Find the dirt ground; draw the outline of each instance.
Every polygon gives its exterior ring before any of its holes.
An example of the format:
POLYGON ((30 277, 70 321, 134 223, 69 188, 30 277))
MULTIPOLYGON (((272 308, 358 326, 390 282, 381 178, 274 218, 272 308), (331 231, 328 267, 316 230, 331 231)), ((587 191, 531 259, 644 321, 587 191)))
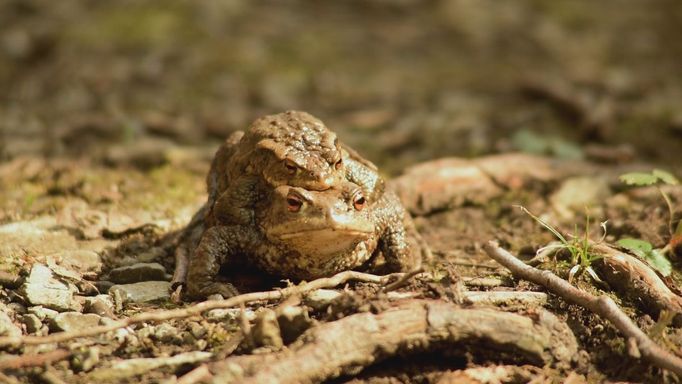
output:
MULTIPOLYGON (((470 292, 547 292, 543 287, 517 279, 483 253, 481 246, 492 239, 527 261, 556 237, 516 206, 524 207, 565 234, 583 235, 589 217, 588 236, 596 242, 603 235, 599 223, 606 221, 606 243, 629 237, 645 240, 658 250, 672 244, 668 257, 674 268, 665 283, 678 294, 682 249, 670 236, 682 213, 682 187, 663 186, 673 208, 673 218, 657 187, 628 187, 618 177, 626 172, 662 169, 682 177, 682 39, 682 4, 674 0, 644 1, 382 1, 121 1, 117 2, 12 0, 0 2, 0 202, 0 313, 0 336, 41 335, 86 328, 142 313, 190 306, 171 302, 167 296, 129 301, 105 294, 114 283, 165 282, 173 271, 173 238, 206 199, 204 179, 219 141, 263 115, 294 109, 307 111, 323 120, 347 144, 378 165, 413 216, 435 255, 426 272, 395 293, 416 293, 419 299, 452 303, 456 280, 470 292), (27 291, 43 265, 57 289, 71 293, 66 303, 40 302, 27 291), (134 281, 114 275, 126 266, 137 266, 143 276, 134 281), (69 312, 97 314, 67 322, 69 312)), ((256 346, 244 336, 244 323, 259 322, 267 308, 282 307, 275 301, 157 323, 139 324, 98 336, 46 344, 0 347, 0 382, 23 383, 149 382, 171 383, 205 362, 277 352, 275 346, 256 346), (57 361, 21 367, 5 365, 15 356, 70 351, 57 361), (143 359, 117 370, 131 359, 143 359)), ((680 378, 631 355, 627 342, 612 325, 587 310, 550 293, 541 304, 522 301, 471 304, 532 317, 547 309, 574 333, 578 351, 569 365, 563 365, 508 353, 489 353, 486 345, 472 341, 410 353, 399 353, 334 378, 332 382, 375 383, 430 382, 679 382, 680 378)), ((678 320, 667 323, 647 301, 580 273, 573 284, 589 292, 611 296, 641 329, 678 356, 682 342, 678 320)), ((398 305, 371 283, 352 283, 339 289, 347 298, 334 310, 302 305, 317 325, 398 305)), ((565 278, 575 263, 561 253, 539 264, 565 278)), ((264 289, 288 286, 276 280, 264 282, 264 289)))

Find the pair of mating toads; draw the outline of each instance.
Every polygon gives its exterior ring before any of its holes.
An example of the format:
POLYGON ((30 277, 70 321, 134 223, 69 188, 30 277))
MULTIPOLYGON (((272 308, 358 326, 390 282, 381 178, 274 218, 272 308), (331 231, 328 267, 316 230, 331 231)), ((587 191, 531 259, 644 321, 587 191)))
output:
POLYGON ((257 119, 246 132, 236 132, 225 141, 214 157, 207 180, 208 200, 181 234, 176 252, 176 268, 173 280, 174 286, 185 285, 188 297, 201 298, 217 294, 227 297, 236 295, 237 291, 230 283, 216 281, 220 268, 250 264, 275 275, 295 279, 313 279, 356 268, 373 269, 377 254, 382 253, 385 261, 382 271, 405 271, 418 268, 429 251, 416 231, 413 223, 395 194, 388 190, 373 164, 339 142, 335 134, 316 118, 304 112, 290 111, 257 119))

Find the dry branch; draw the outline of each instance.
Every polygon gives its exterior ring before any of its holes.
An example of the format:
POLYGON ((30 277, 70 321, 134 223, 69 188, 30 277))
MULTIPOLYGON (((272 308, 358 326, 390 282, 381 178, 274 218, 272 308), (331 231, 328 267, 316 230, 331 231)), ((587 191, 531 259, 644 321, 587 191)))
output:
POLYGON ((517 277, 539 284, 568 301, 583 306, 598 315, 608 320, 629 339, 635 340, 636 346, 644 359, 661 368, 669 370, 682 377, 682 360, 657 345, 641 330, 637 327, 627 315, 623 313, 613 300, 605 295, 597 297, 575 287, 547 270, 540 270, 527 265, 505 250, 498 246, 496 242, 492 241, 484 245, 484 249, 489 256, 507 268, 517 277))
POLYGON ((40 344, 62 342, 78 338, 94 336, 137 324, 151 322, 160 322, 175 319, 191 317, 213 309, 229 308, 252 302, 278 300, 293 295, 307 293, 322 288, 334 287, 350 281, 358 281, 379 284, 385 284, 393 279, 402 277, 404 273, 398 273, 382 276, 352 271, 345 271, 328 278, 323 278, 277 290, 250 293, 236 296, 225 300, 215 300, 205 301, 186 308, 143 313, 138 315, 123 319, 104 325, 78 331, 56 333, 46 336, 0 337, 0 347, 7 346, 35 345, 40 344))
POLYGON ((501 357, 516 361, 521 361, 543 366, 548 364, 567 368, 578 351, 574 336, 568 327, 547 311, 537 310, 535 319, 517 314, 490 309, 461 308, 454 304, 425 300, 410 300, 399 303, 379 314, 365 313, 355 314, 334 322, 322 324, 309 330, 287 348, 275 353, 235 356, 209 366, 214 376, 214 382, 227 383, 293 382, 302 383, 320 382, 344 375, 356 374, 361 369, 385 358, 439 348, 448 348, 464 351, 464 346, 470 346, 478 356, 493 353, 496 360, 501 357))
POLYGON ((10 370, 31 367, 41 366, 63 360, 71 356, 72 352, 65 349, 59 349, 41 354, 29 354, 11 357, 0 360, 0 370, 10 370))

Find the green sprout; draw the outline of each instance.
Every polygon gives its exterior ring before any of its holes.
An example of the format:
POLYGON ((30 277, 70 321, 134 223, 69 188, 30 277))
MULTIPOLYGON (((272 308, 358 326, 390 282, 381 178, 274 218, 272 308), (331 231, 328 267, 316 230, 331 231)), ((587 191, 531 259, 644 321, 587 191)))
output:
MULTIPOLYGON (((584 270, 597 282, 603 283, 591 266, 593 262, 602 258, 602 256, 592 252, 592 242, 589 238, 590 216, 586 214, 586 221, 583 235, 579 235, 577 225, 575 228, 575 234, 565 236, 558 230, 545 221, 538 217, 522 206, 516 206, 553 234, 558 239, 559 243, 551 244, 538 250, 537 253, 543 253, 549 250, 559 250, 564 249, 568 251, 571 256, 571 263, 573 266, 569 272, 568 280, 570 284, 575 277, 584 270)), ((606 221, 599 223, 604 233, 597 244, 603 242, 606 236, 606 221)))
POLYGON ((668 209, 669 217, 668 228, 671 238, 664 248, 655 250, 652 244, 642 239, 624 238, 616 243, 647 262, 655 269, 664 276, 669 276, 672 269, 671 264, 666 255, 672 251, 674 243, 682 239, 682 222, 681 220, 674 229, 674 224, 675 208, 669 195, 662 189, 661 185, 679 185, 678 179, 669 172, 658 169, 655 169, 649 173, 643 172, 637 172, 627 173, 620 176, 620 180, 626 184, 640 187, 645 186, 655 186, 665 202, 668 209))

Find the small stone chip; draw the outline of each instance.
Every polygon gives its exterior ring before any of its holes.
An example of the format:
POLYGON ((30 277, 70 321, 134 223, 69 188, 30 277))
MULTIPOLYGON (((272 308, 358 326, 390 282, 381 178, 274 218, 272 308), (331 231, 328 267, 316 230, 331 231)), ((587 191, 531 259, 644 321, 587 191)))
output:
POLYGON ((165 280, 166 278, 166 270, 161 264, 155 263, 137 263, 132 265, 116 268, 109 272, 109 280, 118 284, 126 284, 146 281, 165 280))

